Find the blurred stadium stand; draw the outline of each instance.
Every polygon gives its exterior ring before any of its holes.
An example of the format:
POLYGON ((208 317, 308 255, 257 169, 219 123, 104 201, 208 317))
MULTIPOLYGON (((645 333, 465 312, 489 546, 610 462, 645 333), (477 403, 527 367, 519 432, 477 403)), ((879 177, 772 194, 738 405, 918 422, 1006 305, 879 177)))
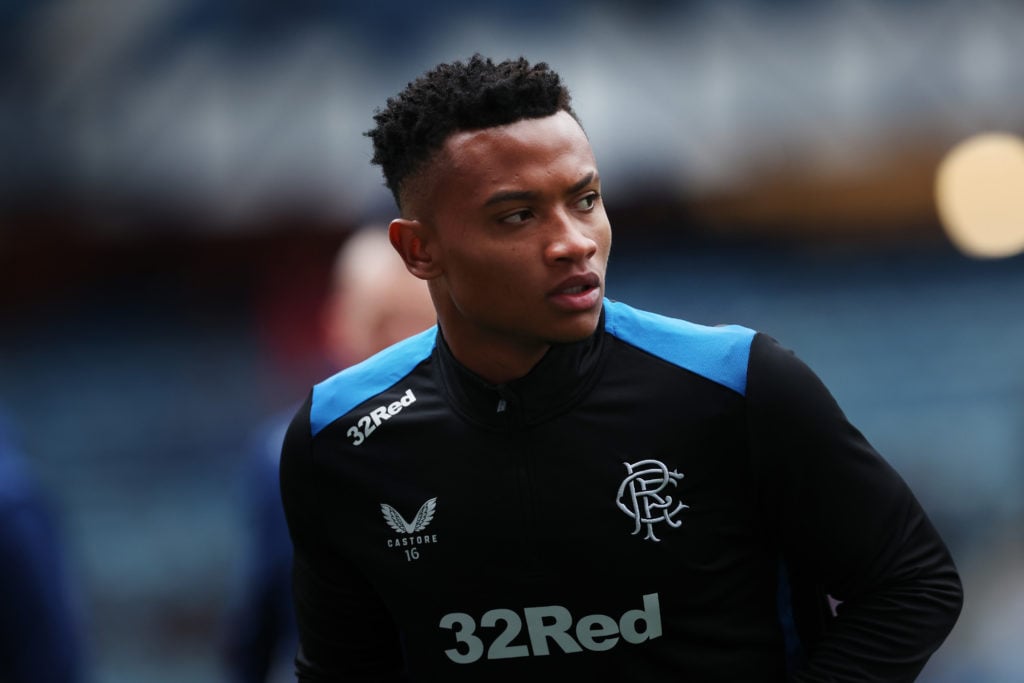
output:
POLYGON ((816 367, 856 423, 912 484, 955 550, 968 585, 965 616, 921 680, 936 683, 1000 683, 1024 677, 1024 436, 1024 260, 976 260, 957 253, 944 236, 934 203, 935 167, 954 143, 984 130, 1024 133, 1024 4, 1007 0, 908 2, 704 1, 470 3, 242 2, 235 0, 7 0, 0 9, 0 401, 25 437, 41 478, 61 504, 92 619, 95 683, 219 681, 217 642, 239 522, 233 485, 250 425, 300 399, 309 384, 330 370, 320 352, 316 313, 335 249, 352 227, 393 213, 364 136, 375 108, 428 66, 475 52, 547 60, 566 77, 599 159, 616 239, 609 278, 609 295, 700 322, 738 322, 770 332, 816 367))

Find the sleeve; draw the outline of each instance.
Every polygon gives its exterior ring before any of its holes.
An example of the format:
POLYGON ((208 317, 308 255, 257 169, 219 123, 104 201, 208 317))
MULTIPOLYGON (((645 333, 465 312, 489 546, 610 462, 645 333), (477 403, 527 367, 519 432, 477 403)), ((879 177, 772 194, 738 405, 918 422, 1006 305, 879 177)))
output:
POLYGON ((820 379, 792 353, 764 335, 757 335, 751 349, 746 397, 752 453, 769 524, 776 534, 790 579, 796 625, 806 650, 807 661, 795 674, 793 681, 912 681, 952 629, 963 603, 960 579, 947 548, 905 482, 850 423, 820 379), (829 604, 838 604, 833 617, 829 604))
POLYGON ((290 424, 282 449, 280 476, 282 498, 294 551, 292 573, 293 597, 300 641, 296 664, 298 680, 303 683, 346 681, 400 682, 406 680, 398 630, 383 602, 370 582, 329 542, 328 525, 343 522, 324 518, 318 490, 325 478, 317 471, 312 455, 313 440, 310 433, 310 396, 290 424))

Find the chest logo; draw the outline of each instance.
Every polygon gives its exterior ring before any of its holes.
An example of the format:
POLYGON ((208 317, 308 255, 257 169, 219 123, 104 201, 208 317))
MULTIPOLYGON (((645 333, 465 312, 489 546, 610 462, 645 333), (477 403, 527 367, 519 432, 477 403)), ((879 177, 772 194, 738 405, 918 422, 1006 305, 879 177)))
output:
POLYGON ((385 503, 381 503, 381 509, 388 526, 399 533, 408 534, 413 534, 426 528, 433 519, 436 507, 437 497, 428 500, 422 505, 411 523, 406 521, 395 508, 385 503))
POLYGON ((643 526, 647 528, 644 540, 661 541, 654 533, 654 524, 663 523, 674 529, 683 523, 675 518, 682 510, 690 507, 677 501, 665 491, 670 486, 675 486, 684 475, 674 470, 670 471, 664 463, 649 458, 635 463, 624 463, 628 474, 619 487, 616 502, 617 506, 636 523, 632 535, 638 534, 643 526))
POLYGON ((387 539, 387 547, 403 549, 407 561, 413 561, 420 558, 420 546, 437 544, 437 533, 423 533, 433 519, 435 514, 437 498, 435 497, 426 501, 419 509, 412 521, 408 522, 395 508, 383 502, 380 506, 385 521, 391 529, 402 536, 387 539))

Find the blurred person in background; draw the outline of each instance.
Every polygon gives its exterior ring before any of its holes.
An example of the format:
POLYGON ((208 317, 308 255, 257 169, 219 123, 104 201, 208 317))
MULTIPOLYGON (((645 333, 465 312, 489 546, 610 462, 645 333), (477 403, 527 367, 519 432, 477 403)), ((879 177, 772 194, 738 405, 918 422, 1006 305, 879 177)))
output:
MULTIPOLYGON (((242 568, 242 577, 230 609, 225 647, 229 679, 234 683, 264 683, 294 679, 294 662, 297 640, 291 594, 292 549, 282 508, 278 474, 281 445, 293 408, 287 414, 271 420, 254 435, 251 458, 244 474, 243 494, 249 544, 242 568)), ((367 358, 387 346, 433 325, 436 319, 425 283, 409 274, 395 254, 383 226, 366 226, 345 239, 337 254, 321 320, 325 355, 338 369, 367 358)))
POLYGON ((502 681, 587 679, 605 681, 911 681, 950 631, 962 606, 962 588, 951 555, 905 482, 852 426, 815 373, 773 339, 741 326, 706 327, 636 309, 603 296, 611 235, 594 154, 557 73, 521 58, 496 64, 477 55, 465 62, 441 64, 386 101, 369 136, 401 215, 389 224, 390 239, 411 273, 428 282, 439 324, 315 385, 287 431, 281 462, 281 487, 294 550, 294 593, 301 644, 296 664, 301 681, 502 681), (784 630, 791 611, 804 657, 788 657, 784 630))
POLYGON ((65 551, 52 504, 30 471, 30 463, 18 449, 9 425, 0 418, 0 683, 72 683, 84 680, 84 642, 81 606, 67 567, 65 551))

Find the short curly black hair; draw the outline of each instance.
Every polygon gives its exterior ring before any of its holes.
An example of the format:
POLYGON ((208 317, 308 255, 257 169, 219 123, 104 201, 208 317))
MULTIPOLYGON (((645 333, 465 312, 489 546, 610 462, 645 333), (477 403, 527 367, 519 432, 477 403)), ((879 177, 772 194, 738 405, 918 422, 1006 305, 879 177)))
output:
POLYGON ((399 94, 388 99, 385 108, 377 110, 373 118, 377 126, 364 134, 372 139, 374 150, 373 163, 381 165, 386 185, 401 209, 400 195, 405 181, 423 167, 453 133, 510 124, 523 119, 547 117, 564 110, 578 120, 570 105, 570 95, 559 75, 542 61, 532 65, 523 57, 495 62, 476 53, 469 60, 440 64, 411 83, 399 94))

